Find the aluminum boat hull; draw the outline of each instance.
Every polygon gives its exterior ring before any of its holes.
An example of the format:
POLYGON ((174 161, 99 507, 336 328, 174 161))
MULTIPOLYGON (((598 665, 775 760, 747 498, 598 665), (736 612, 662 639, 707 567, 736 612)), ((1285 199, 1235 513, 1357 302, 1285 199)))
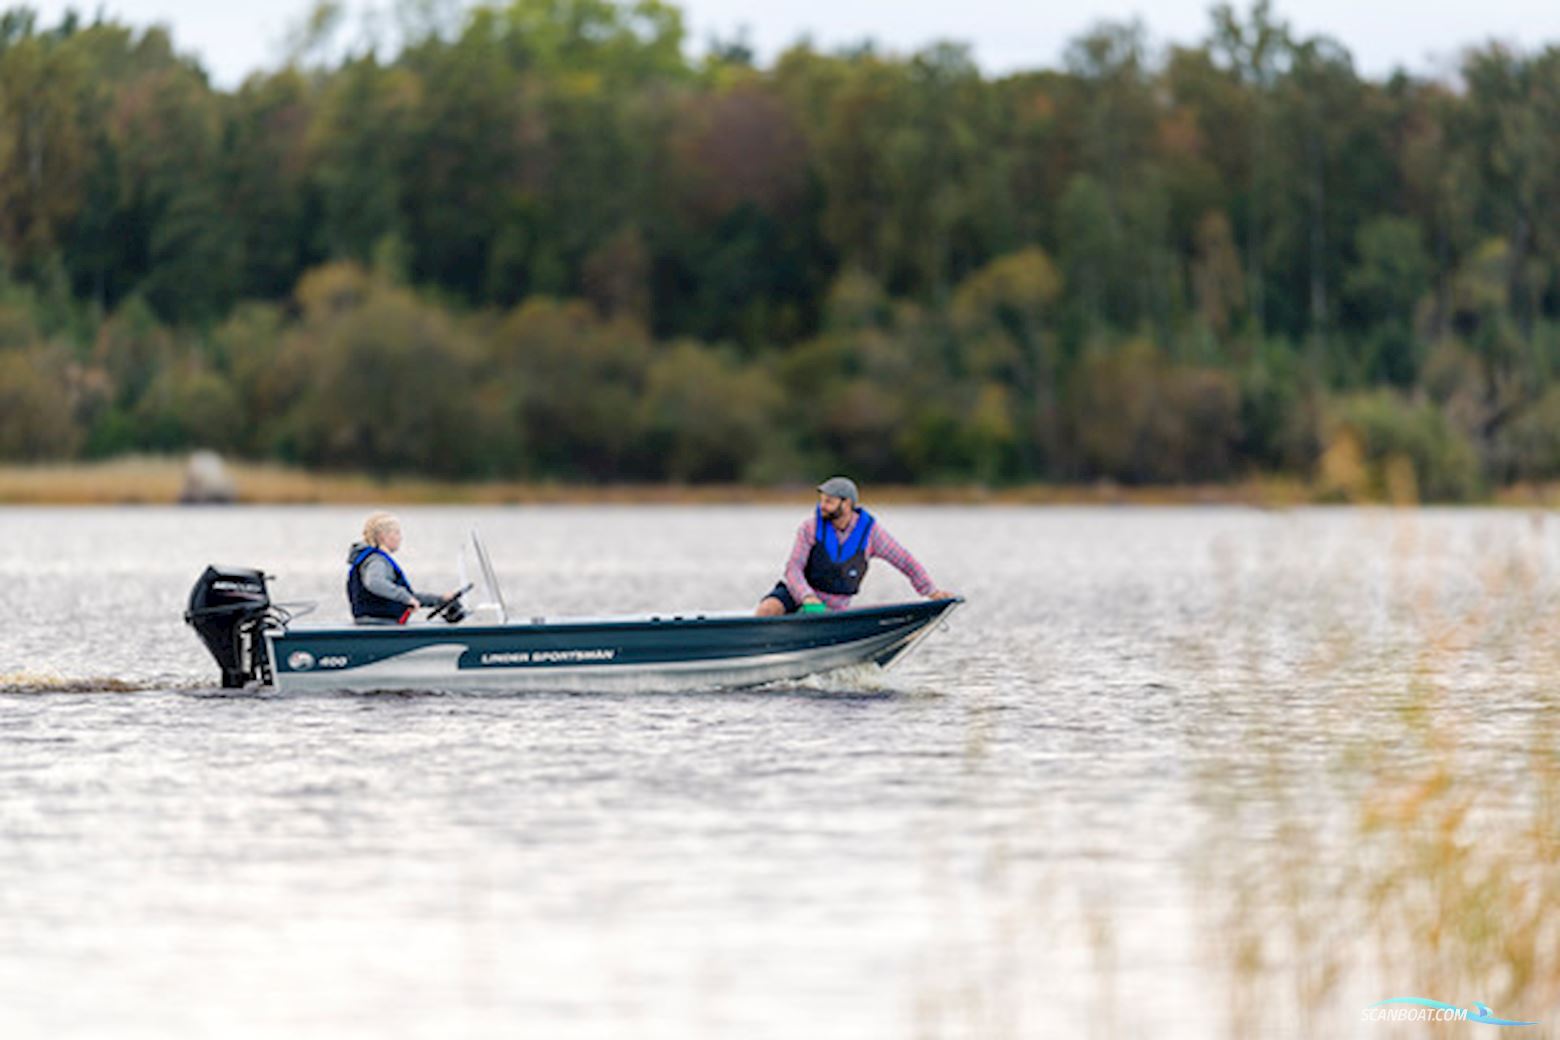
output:
POLYGON ((948 599, 817 614, 797 614, 781 617, 681 617, 599 621, 566 621, 528 624, 290 629, 265 633, 274 686, 280 691, 476 690, 497 691, 560 690, 668 690, 741 687, 795 679, 856 665, 873 664, 886 668, 900 659, 964 601, 948 599))

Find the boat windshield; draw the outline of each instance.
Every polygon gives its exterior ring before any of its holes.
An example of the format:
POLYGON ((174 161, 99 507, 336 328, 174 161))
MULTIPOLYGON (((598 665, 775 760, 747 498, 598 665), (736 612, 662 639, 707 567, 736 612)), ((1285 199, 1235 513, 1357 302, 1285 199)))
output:
MULTIPOLYGON (((470 532, 470 542, 478 567, 484 594, 482 600, 476 604, 476 609, 487 607, 496 609, 501 623, 508 623, 509 615, 501 587, 478 529, 474 528, 470 532)), ((465 584, 464 555, 462 561, 462 580, 465 584)))

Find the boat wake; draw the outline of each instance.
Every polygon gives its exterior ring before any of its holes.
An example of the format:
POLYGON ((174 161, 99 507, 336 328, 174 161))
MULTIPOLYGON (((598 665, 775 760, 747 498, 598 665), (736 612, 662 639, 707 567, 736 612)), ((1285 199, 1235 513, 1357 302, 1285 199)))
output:
POLYGON ((863 663, 844 667, 796 679, 778 681, 749 688, 768 692, 791 691, 808 694, 828 694, 850 696, 890 694, 899 692, 884 670, 871 663, 863 663))
POLYGON ((15 672, 0 674, 0 694, 89 693, 130 693, 156 690, 193 689, 201 688, 203 684, 187 682, 141 681, 99 676, 67 676, 53 673, 15 672))

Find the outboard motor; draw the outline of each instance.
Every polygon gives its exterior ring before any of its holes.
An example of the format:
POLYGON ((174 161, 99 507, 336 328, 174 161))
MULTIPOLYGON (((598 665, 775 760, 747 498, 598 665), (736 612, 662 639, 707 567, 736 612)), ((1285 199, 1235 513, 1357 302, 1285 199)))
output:
POLYGON ((195 629, 222 670, 222 687, 241 688, 251 680, 270 683, 271 671, 262 635, 271 607, 263 571, 247 568, 208 566, 192 589, 184 620, 195 629))

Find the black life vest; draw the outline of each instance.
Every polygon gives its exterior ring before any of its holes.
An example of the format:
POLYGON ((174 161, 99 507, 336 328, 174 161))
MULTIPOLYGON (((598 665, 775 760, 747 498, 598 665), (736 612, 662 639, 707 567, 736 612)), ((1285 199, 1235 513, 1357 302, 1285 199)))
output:
POLYGON ((374 553, 383 556, 391 565, 396 585, 411 591, 409 580, 390 554, 381 549, 370 546, 365 548, 350 560, 347 581, 347 592, 354 618, 366 617, 393 620, 400 620, 409 608, 406 603, 375 594, 364 585, 362 574, 362 566, 374 553))
POLYGON ((804 569, 805 579, 814 590, 837 595, 856 595, 868 569, 868 549, 875 520, 865 509, 857 509, 858 519, 850 534, 842 545, 834 525, 824 519, 820 508, 815 514, 815 541, 804 569))

